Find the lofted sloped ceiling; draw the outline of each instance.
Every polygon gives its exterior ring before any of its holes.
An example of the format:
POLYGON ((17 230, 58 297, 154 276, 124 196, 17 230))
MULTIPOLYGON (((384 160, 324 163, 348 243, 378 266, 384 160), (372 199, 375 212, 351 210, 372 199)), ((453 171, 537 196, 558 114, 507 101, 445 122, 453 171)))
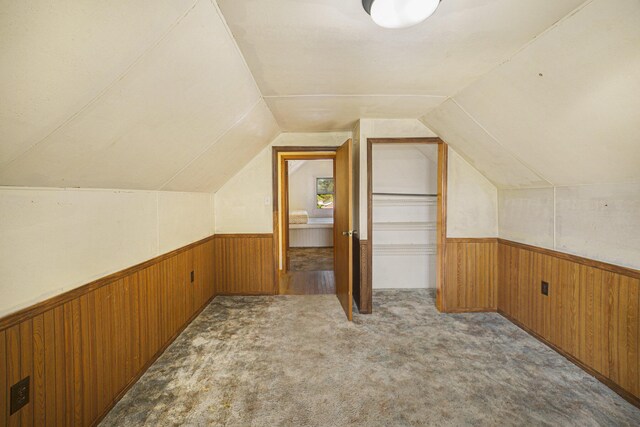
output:
POLYGON ((421 25, 401 30, 386 30, 375 25, 362 7, 361 0, 217 0, 227 22, 270 108, 284 131, 302 131, 351 130, 358 118, 418 118, 510 56, 528 42, 580 5, 585 0, 444 0, 433 16, 421 25))
POLYGON ((511 188, 578 185, 584 184, 640 182, 640 2, 636 0, 592 0, 551 28, 511 58, 424 116, 423 122, 451 144, 500 188, 511 188))
POLYGON ((0 185, 142 189, 166 189, 186 191, 215 191, 280 132, 215 3, 207 0, 192 0, 89 2, 64 2, 36 0, 27 2, 4 2, 0 23, 0 121, 2 136, 0 147, 0 185))
POLYGON ((359 118, 418 118, 450 144, 500 188, 519 188, 604 182, 640 182, 640 78, 640 1, 630 0, 444 0, 434 16, 421 25, 402 30, 388 30, 377 27, 356 0, 158 0, 96 2, 33 0, 27 2, 3 1, 0 22, 0 185, 150 189, 215 192, 282 131, 350 131, 359 118))

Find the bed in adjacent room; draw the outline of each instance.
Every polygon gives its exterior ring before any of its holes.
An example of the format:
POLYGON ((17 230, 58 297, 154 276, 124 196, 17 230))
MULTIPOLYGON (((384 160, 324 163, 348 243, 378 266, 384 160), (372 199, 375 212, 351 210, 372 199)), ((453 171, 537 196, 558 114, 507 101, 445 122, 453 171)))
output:
POLYGON ((329 247, 333 246, 333 217, 309 217, 306 211, 292 211, 289 216, 289 247, 329 247))

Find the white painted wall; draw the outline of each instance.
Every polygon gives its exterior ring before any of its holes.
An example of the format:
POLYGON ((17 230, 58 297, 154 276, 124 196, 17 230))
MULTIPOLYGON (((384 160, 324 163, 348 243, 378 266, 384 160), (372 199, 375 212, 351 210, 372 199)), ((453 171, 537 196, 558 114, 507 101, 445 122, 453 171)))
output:
POLYGON ((437 194, 437 145, 430 145, 423 148, 418 145, 410 144, 376 144, 372 147, 373 173, 372 185, 374 193, 437 194), (422 150, 430 150, 428 158, 422 150))
POLYGON ((640 182, 624 184, 603 184, 559 187, 548 189, 500 190, 500 237, 506 239, 557 250, 623 266, 640 269, 640 182))
POLYGON ((213 196, 207 193, 184 193, 119 190, 46 189, 1 187, 0 195, 0 317, 7 314, 110 274, 211 235, 214 229, 213 196))
POLYGON ((339 146, 352 136, 351 132, 325 133, 282 133, 255 157, 238 173, 229 180, 215 195, 216 233, 273 233, 272 176, 272 146, 339 146))
POLYGON ((505 239, 550 249, 554 249, 554 219, 554 188, 541 188, 539 189, 516 189, 499 191, 499 236, 505 239))
POLYGON ((310 217, 333 217, 333 209, 317 209, 316 184, 316 178, 329 177, 333 177, 333 160, 309 160, 304 162, 301 166, 293 171, 289 176, 289 202, 290 210, 306 210, 310 217))
POLYGON ((447 237, 471 238, 498 237, 498 192, 495 186, 452 149, 449 149, 447 198, 447 237))

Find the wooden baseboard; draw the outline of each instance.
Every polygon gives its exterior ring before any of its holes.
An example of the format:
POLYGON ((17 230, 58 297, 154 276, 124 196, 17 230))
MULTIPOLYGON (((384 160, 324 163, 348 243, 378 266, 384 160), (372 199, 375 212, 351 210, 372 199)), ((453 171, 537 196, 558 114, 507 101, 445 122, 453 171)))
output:
POLYGON ((498 310, 494 307, 487 307, 485 308, 456 308, 447 310, 445 313, 449 314, 470 313, 494 313, 498 310))
POLYGON ((213 295, 193 316, 191 316, 187 321, 156 353, 129 382, 122 391, 115 396, 111 405, 102 412, 91 425, 96 426, 98 425, 133 386, 147 371, 167 349, 181 334, 202 312, 214 300, 217 295, 213 295))
POLYGON ((271 296, 275 295, 271 292, 220 292, 222 293, 217 293, 216 296, 271 296))
POLYGON ((567 359, 586 372, 594 377, 630 403, 640 409, 640 399, 627 391, 614 382, 595 371, 580 361, 580 360, 569 354, 559 347, 550 342, 503 311, 498 308, 497 312, 511 322, 541 342, 560 354, 567 359))

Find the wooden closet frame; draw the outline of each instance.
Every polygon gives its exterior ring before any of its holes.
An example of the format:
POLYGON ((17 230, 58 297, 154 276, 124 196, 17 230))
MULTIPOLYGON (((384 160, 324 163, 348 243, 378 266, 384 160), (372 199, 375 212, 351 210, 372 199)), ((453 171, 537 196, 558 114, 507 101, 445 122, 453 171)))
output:
POLYGON ((369 300, 367 305, 371 308, 372 292, 373 240, 372 207, 373 198, 372 177, 372 156, 373 144, 438 144, 437 211, 437 244, 436 267, 436 308, 441 312, 445 311, 443 295, 445 284, 446 240, 447 196, 448 156, 448 145, 438 137, 425 137, 423 138, 367 138, 367 229, 368 233, 367 238, 369 247, 367 261, 368 265, 366 269, 367 275, 366 285, 367 289, 361 289, 369 300))

